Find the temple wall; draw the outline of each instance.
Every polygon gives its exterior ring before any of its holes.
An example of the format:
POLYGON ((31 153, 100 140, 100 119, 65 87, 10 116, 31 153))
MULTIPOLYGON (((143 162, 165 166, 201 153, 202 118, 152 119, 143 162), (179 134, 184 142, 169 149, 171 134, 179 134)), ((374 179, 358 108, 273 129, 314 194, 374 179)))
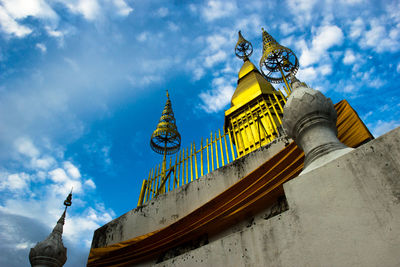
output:
MULTIPOLYGON (((389 133, 362 146, 320 167, 302 175, 284 184, 285 193, 289 209, 267 220, 257 216, 251 223, 240 230, 220 238, 212 240, 207 244, 178 256, 161 262, 154 266, 400 266, 400 127, 389 133)), ((142 265, 149 266, 150 262, 142 265)))
POLYGON ((269 144, 253 152, 202 177, 165 194, 156 197, 145 203, 140 207, 132 210, 101 227, 94 232, 92 247, 102 247, 126 240, 157 230, 170 224, 181 218, 208 201, 222 192, 252 171, 278 152, 285 147, 285 140, 277 139, 269 144))

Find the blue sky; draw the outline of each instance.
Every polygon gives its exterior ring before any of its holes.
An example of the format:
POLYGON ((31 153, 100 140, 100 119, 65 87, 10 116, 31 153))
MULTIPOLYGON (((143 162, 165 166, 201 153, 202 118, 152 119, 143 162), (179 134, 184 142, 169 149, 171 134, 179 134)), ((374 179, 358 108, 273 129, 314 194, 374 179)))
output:
POLYGON ((299 78, 314 88, 322 91, 335 102, 346 98, 360 115, 374 135, 378 136, 400 125, 400 78, 400 3, 396 1, 339 0, 335 1, 300 0, 270 1, 191 1, 75 0, 0 0, 0 237, 1 241, 0 266, 27 266, 29 248, 47 236, 61 214, 64 200, 73 185, 74 189, 73 203, 68 213, 65 227, 64 242, 68 248, 69 258, 66 266, 81 266, 86 262, 93 231, 110 220, 130 210, 136 206, 142 179, 147 178, 149 170, 162 160, 162 156, 154 153, 149 147, 149 139, 157 124, 166 100, 165 89, 169 90, 178 128, 182 137, 182 147, 187 147, 193 141, 198 142, 223 126, 224 114, 236 85, 238 71, 243 63, 233 55, 239 29, 252 44, 255 50, 251 59, 258 67, 262 47, 261 32, 262 26, 283 45, 290 47, 300 60, 299 78))

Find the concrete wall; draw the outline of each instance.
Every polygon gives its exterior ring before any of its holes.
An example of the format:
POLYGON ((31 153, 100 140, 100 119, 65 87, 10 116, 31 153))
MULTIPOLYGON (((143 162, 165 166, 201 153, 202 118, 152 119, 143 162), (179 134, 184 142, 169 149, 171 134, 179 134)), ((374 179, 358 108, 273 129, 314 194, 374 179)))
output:
MULTIPOLYGON (((284 185, 285 192, 289 207, 287 211, 266 220, 259 216, 252 222, 251 226, 212 241, 208 244, 157 264, 154 266, 353 266, 400 266, 400 127, 387 134, 366 144, 327 164, 293 179, 284 185)), ((146 262, 143 266, 150 266, 146 262)))
POLYGON ((103 226, 95 231, 92 243, 92 247, 102 247, 123 241, 164 227, 172 223, 186 215, 222 192, 246 175, 258 167, 268 159, 284 148, 286 139, 278 139, 267 145, 196 180, 167 193, 159 196, 151 200, 140 207, 134 209, 103 226))

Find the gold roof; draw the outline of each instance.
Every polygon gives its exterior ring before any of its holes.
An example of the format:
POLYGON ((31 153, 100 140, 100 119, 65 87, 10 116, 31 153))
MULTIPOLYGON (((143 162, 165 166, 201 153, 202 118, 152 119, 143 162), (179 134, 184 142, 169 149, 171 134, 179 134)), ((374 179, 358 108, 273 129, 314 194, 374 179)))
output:
POLYGON ((242 106, 248 103, 255 98, 260 95, 265 94, 272 94, 275 90, 269 82, 264 79, 254 64, 250 60, 246 60, 243 65, 239 72, 239 78, 237 87, 232 97, 231 102, 231 108, 225 112, 225 117, 242 106))

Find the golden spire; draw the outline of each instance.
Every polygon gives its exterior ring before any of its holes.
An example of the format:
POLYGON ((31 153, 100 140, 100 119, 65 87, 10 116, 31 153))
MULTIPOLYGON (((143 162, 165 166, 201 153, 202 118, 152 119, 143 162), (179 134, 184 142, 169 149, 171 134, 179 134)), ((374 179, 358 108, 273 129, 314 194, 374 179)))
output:
POLYGON ((151 137, 150 145, 153 150, 157 153, 162 154, 166 153, 168 155, 176 153, 180 147, 181 137, 177 129, 176 123, 172 109, 168 91, 166 93, 167 97, 167 101, 156 129, 153 133, 151 137))
POLYGON ((262 28, 263 34, 263 54, 260 60, 260 69, 265 78, 270 82, 274 83, 278 83, 285 82, 286 86, 290 88, 288 84, 287 80, 291 74, 295 74, 297 72, 299 65, 298 60, 296 56, 292 50, 279 44, 271 35, 262 28))
POLYGON ((158 188, 156 194, 163 193, 165 190, 165 182, 167 178, 166 171, 166 155, 170 155, 176 153, 180 148, 181 141, 181 137, 177 129, 176 123, 172 109, 170 100, 168 90, 166 92, 167 97, 167 101, 156 129, 152 134, 150 142, 150 145, 153 151, 160 154, 163 154, 163 162, 162 166, 161 179, 162 179, 160 188, 158 188))
POLYGON ((237 57, 243 59, 245 62, 250 57, 253 51, 253 49, 252 44, 248 41, 242 36, 241 31, 239 31, 238 34, 238 40, 235 47, 235 53, 237 57))

